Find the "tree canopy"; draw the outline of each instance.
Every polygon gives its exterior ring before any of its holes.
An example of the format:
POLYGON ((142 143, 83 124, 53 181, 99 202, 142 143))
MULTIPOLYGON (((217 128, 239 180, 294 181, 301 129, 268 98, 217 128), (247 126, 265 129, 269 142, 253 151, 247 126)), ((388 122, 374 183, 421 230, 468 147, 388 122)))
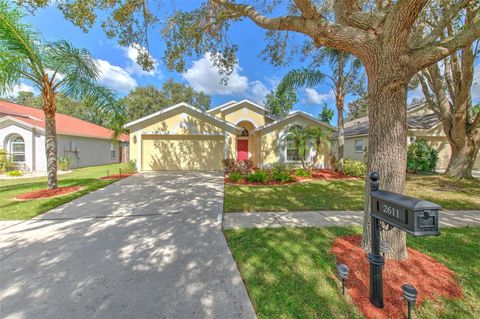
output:
POLYGON ((284 90, 279 91, 278 88, 269 92, 266 96, 264 104, 266 109, 269 116, 275 119, 281 119, 287 116, 293 108, 298 99, 294 88, 291 88, 284 90))
POLYGON ((170 79, 164 83, 161 89, 152 86, 138 87, 131 91, 122 101, 126 108, 127 118, 128 121, 134 120, 153 113, 162 109, 181 102, 185 102, 193 106, 203 110, 209 109, 211 105, 211 97, 201 92, 195 92, 192 88, 170 79))

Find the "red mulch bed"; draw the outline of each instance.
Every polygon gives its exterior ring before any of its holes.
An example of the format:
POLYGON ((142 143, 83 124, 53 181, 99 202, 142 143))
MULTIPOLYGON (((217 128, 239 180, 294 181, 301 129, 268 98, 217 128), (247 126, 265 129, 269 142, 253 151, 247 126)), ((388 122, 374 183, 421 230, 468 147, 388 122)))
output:
POLYGON ((118 174, 106 176, 99 178, 105 180, 116 179, 120 179, 132 176, 133 175, 135 175, 132 173, 128 173, 124 174, 118 174))
POLYGON ((402 285, 406 283, 413 284, 418 291, 417 306, 427 299, 435 299, 439 297, 452 298, 462 298, 462 290, 456 281, 454 272, 432 258, 416 250, 408 248, 408 261, 402 261, 386 260, 383 273, 384 289, 384 309, 378 309, 369 302, 369 263, 365 251, 360 247, 361 237, 357 236, 338 237, 333 244, 332 251, 337 257, 337 262, 347 264, 350 269, 346 285, 347 292, 365 316, 370 319, 405 318, 406 314, 406 303, 403 299, 402 285))
POLYGON ((264 183, 254 182, 249 182, 243 179, 238 182, 234 182, 229 179, 227 174, 224 180, 225 183, 238 185, 255 186, 265 186, 263 185, 271 186, 275 186, 292 184, 298 182, 315 179, 336 180, 340 179, 349 180, 354 180, 359 178, 344 175, 338 172, 333 171, 328 169, 315 169, 310 173, 312 173, 311 177, 306 177, 292 176, 294 179, 294 181, 283 183, 278 182, 274 181, 269 181, 264 183))
POLYGON ((54 197, 71 193, 75 192, 81 189, 81 187, 79 186, 73 186, 69 187, 57 187, 59 188, 49 190, 47 189, 36 191, 31 192, 18 195, 14 198, 24 200, 36 199, 41 198, 47 198, 54 197))
POLYGON ((348 176, 332 170, 326 169, 314 169, 316 170, 312 170, 312 178, 317 179, 357 179, 357 177, 348 176))

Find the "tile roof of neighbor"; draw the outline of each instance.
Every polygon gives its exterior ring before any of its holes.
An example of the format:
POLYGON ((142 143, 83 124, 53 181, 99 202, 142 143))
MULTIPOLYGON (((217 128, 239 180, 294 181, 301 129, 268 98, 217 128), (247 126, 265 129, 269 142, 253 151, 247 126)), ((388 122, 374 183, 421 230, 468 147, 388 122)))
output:
MULTIPOLYGON (((438 117, 434 114, 426 114, 428 115, 414 116, 408 116, 407 121, 408 129, 429 129, 435 126, 439 121, 438 117)), ((345 132, 344 130, 345 137, 351 136, 364 135, 368 135, 369 131, 369 122, 365 121, 358 124, 352 125, 348 127, 345 127, 345 132)))
MULTIPOLYGON (((59 113, 56 113, 56 122, 57 134, 87 137, 105 139, 111 139, 112 137, 113 131, 103 127, 74 117, 59 113)), ((45 127, 44 114, 42 110, 35 108, 4 101, 0 101, 0 119, 7 116, 12 117, 27 124, 44 129, 45 127)), ((119 140, 124 141, 128 141, 130 137, 126 134, 121 134, 119 140)))

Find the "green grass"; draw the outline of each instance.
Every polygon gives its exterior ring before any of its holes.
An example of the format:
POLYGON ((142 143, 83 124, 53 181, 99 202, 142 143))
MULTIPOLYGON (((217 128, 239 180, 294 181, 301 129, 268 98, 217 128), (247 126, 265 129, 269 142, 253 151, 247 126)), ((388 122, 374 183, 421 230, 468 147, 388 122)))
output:
MULTIPOLYGON (((224 212, 281 211, 304 211, 327 210, 363 210, 364 186, 364 180, 317 180, 306 182, 283 186, 259 186, 251 187, 247 186, 225 185, 225 193, 224 212)), ((406 194, 435 202, 442 205, 444 209, 456 210, 465 209, 480 209, 480 179, 459 181, 436 175, 432 176, 407 176, 406 194)))
POLYGON ((82 186, 82 190, 74 193, 52 198, 23 201, 13 200, 16 195, 46 188, 46 177, 27 178, 4 180, 0 180, 0 220, 24 220, 32 218, 38 215, 61 205, 81 196, 115 182, 112 180, 100 180, 99 178, 107 175, 107 169, 112 174, 118 173, 119 168, 126 169, 128 164, 117 164, 97 166, 77 169, 71 173, 63 175, 59 175, 58 180, 59 187, 74 186, 82 186))
MULTIPOLYGON (((234 257, 240 270, 258 317, 262 318, 363 318, 356 307, 343 296, 335 280, 335 259, 330 250, 333 241, 336 237, 360 232, 360 228, 279 228, 275 229, 255 229, 225 230, 225 234, 234 257)), ((450 228, 442 230, 442 235, 438 237, 409 238, 409 245, 432 256, 445 264, 456 273, 465 293, 465 298, 458 300, 441 300, 426 302, 416 311, 416 318, 480 318, 480 310, 477 302, 480 298, 480 228, 450 228)))

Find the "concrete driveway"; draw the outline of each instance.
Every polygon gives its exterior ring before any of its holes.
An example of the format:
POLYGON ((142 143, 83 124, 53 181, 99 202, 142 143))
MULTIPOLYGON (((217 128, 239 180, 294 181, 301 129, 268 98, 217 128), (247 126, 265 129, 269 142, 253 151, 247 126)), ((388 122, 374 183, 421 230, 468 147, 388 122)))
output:
POLYGON ((202 173, 163 173, 134 176, 87 195, 29 221, 17 224, 5 223, 0 233, 0 318, 116 318, 254 318, 255 314, 240 276, 227 245, 217 218, 223 209, 223 178, 220 174, 202 173))

